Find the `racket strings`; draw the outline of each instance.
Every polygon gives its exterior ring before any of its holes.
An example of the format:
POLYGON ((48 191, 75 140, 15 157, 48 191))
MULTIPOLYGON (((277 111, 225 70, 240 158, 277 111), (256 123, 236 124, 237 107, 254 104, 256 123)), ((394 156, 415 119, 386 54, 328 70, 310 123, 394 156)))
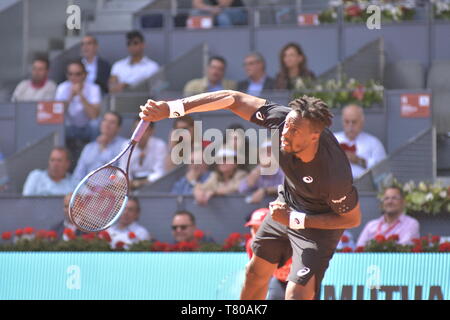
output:
POLYGON ((113 167, 107 167, 98 171, 88 178, 80 187, 74 196, 74 200, 71 209, 71 216, 72 220, 77 226, 86 231, 95 231, 103 229, 110 224, 122 207, 128 190, 127 179, 122 171, 113 167))

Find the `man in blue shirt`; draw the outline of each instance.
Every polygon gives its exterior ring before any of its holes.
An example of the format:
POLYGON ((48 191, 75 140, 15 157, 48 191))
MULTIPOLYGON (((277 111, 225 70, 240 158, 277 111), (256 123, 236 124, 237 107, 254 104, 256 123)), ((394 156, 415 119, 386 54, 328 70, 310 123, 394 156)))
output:
POLYGON ((98 138, 84 147, 77 165, 74 171, 74 178, 77 183, 82 179, 90 172, 98 168, 112 160, 121 151, 126 140, 125 138, 118 136, 122 121, 121 115, 115 112, 110 111, 105 113, 100 125, 100 134, 98 138))

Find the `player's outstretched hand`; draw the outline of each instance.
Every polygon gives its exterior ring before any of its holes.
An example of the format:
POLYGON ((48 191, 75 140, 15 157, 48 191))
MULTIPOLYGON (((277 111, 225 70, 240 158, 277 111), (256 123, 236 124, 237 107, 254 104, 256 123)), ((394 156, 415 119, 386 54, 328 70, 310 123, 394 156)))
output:
POLYGON ((275 200, 276 201, 270 202, 269 207, 272 219, 286 226, 289 226, 289 215, 290 209, 288 205, 286 203, 275 200))
POLYGON ((149 99, 145 105, 144 106, 140 106, 141 111, 139 115, 141 119, 145 120, 146 121, 153 122, 161 120, 168 118, 170 114, 170 110, 168 105, 166 101, 156 101, 149 99))

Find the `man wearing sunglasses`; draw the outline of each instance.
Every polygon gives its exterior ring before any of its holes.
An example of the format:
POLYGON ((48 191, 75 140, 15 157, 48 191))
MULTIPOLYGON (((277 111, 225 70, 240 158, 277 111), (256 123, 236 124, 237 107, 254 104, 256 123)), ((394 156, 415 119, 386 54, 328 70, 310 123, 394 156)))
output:
POLYGON ((184 242, 189 242, 194 240, 194 233, 196 229, 196 224, 194 215, 188 211, 182 210, 184 211, 177 211, 174 215, 172 221, 172 226, 171 224, 173 238, 175 243, 184 242))
POLYGON ((135 87, 145 80, 149 78, 159 70, 159 65, 154 61, 145 56, 145 41, 143 35, 138 31, 132 31, 126 34, 127 41, 127 45, 129 56, 114 63, 111 70, 111 76, 109 82, 109 89, 111 93, 118 93, 129 87, 135 87))

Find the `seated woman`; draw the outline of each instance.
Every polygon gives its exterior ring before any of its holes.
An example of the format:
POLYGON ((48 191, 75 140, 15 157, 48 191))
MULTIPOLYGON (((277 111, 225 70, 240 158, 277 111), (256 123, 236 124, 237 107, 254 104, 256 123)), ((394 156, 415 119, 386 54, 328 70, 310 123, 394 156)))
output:
POLYGON ((248 174, 244 171, 239 169, 236 160, 236 154, 233 150, 222 149, 217 152, 216 158, 221 159, 222 164, 216 164, 214 170, 209 177, 204 183, 197 184, 194 189, 194 195, 195 199, 199 205, 206 205, 211 197, 215 195, 226 195, 234 193, 238 191, 240 181, 248 174))
POLYGON ((215 25, 222 27, 227 27, 237 25, 243 25, 247 24, 247 13, 244 7, 242 0, 192 0, 192 7, 195 9, 191 11, 191 15, 205 15, 205 14, 213 16, 215 25))
POLYGON ((307 59, 302 49, 299 44, 293 43, 289 43, 284 46, 280 53, 279 57, 280 61, 280 70, 278 73, 276 78, 275 89, 284 90, 292 90, 296 88, 296 83, 301 80, 314 80, 315 76, 313 72, 308 69, 307 64, 307 59))

